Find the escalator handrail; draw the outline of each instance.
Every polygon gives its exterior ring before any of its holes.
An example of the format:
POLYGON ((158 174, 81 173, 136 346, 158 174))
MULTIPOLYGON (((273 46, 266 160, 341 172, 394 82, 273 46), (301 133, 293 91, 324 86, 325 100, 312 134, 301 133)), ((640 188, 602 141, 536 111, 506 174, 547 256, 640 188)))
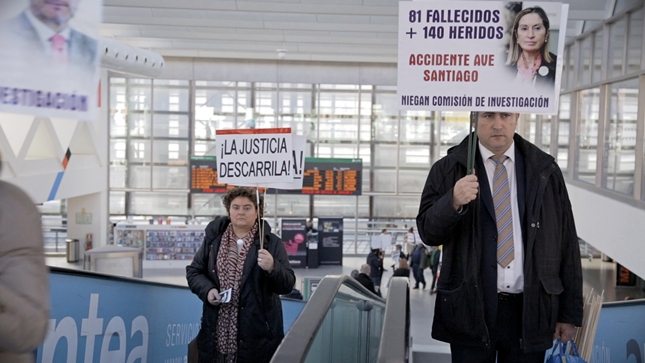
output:
POLYGON ((393 277, 390 282, 388 292, 381 337, 388 337, 380 340, 379 353, 377 363, 399 363, 408 362, 409 355, 410 329, 410 317, 409 280, 403 277, 393 277))
POLYGON ((273 356, 271 363, 302 363, 306 360, 308 352, 338 292, 342 285, 348 285, 362 294, 371 299, 385 304, 385 299, 379 297, 368 290, 356 280, 346 275, 328 275, 323 278, 294 323, 273 356))

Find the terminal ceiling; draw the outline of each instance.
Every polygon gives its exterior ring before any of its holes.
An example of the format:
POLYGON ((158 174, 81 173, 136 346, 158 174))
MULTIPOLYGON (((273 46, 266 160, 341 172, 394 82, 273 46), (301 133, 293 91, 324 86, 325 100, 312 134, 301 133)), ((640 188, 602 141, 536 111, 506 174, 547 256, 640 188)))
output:
MULTIPOLYGON (((305 61, 362 62, 397 63, 397 44, 398 0, 228 0, 104 0, 104 18, 101 30, 102 36, 115 39, 133 46, 151 50, 165 57, 197 57, 276 60, 281 50, 286 60, 305 61)), ((570 5, 567 38, 580 34, 586 21, 596 22, 607 18, 611 15, 617 0, 566 0, 570 5)))

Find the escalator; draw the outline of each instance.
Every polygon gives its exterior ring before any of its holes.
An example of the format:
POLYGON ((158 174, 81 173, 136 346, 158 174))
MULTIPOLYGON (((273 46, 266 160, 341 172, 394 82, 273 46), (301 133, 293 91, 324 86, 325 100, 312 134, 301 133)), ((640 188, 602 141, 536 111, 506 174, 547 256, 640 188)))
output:
POLYGON ((324 277, 316 290, 294 323, 273 357, 271 363, 330 363, 345 362, 368 363, 389 363, 408 362, 410 343, 409 329, 410 325, 409 288, 407 279, 398 277, 391 280, 387 300, 373 294, 355 280, 345 275, 324 277))

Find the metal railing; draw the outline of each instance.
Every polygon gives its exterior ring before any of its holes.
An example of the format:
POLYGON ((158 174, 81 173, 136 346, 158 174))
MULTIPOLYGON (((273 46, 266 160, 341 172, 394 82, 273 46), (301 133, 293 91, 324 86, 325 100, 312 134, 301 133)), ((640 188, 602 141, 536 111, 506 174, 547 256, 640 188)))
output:
POLYGON ((409 289, 408 280, 404 278, 393 278, 390 283, 390 288, 387 301, 375 295, 354 279, 345 275, 324 277, 274 355, 271 362, 290 363, 302 363, 335 362, 341 360, 362 363, 389 363, 408 362, 410 343, 409 332, 410 324, 409 289))

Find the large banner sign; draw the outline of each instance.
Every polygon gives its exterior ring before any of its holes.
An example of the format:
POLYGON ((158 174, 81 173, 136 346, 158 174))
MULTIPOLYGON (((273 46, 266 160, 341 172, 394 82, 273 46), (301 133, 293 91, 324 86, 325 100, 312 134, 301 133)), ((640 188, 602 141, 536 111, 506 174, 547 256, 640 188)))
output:
POLYGON ((100 60, 98 38, 102 7, 102 1, 88 0, 58 0, 54 1, 34 0, 8 0, 0 2, 0 112, 22 113, 47 117, 62 117, 75 119, 90 120, 94 119, 98 100, 98 81, 100 60))
MULTIPOLYGON (((187 363, 188 344, 198 335, 203 302, 186 287, 163 284, 53 268, 50 274, 51 312, 48 331, 43 345, 38 348, 36 363, 83 363, 87 362, 98 363, 187 363)), ((284 329, 286 334, 304 306, 304 301, 282 300, 284 329)))
POLYGON ((49 274, 51 289, 51 314, 48 331, 43 345, 38 350, 37 363, 72 362, 107 362, 116 363, 139 362, 186 362, 187 346, 199 331, 202 302, 185 287, 146 283, 123 279, 70 273, 53 273, 49 274))
POLYGON ((398 91, 399 108, 409 110, 447 110, 486 111, 555 114, 557 110, 562 67, 568 5, 559 3, 545 2, 447 1, 401 1, 399 6, 398 91))
POLYGON ((645 320, 645 299, 638 300, 604 303, 600 312, 592 353, 589 363, 645 362, 645 320))
POLYGON ((270 129, 251 129, 217 130, 216 135, 216 143, 218 182, 232 185, 247 186, 255 185, 262 186, 272 183, 288 183, 294 181, 294 156, 292 150, 292 136, 290 128, 274 128, 270 129))

